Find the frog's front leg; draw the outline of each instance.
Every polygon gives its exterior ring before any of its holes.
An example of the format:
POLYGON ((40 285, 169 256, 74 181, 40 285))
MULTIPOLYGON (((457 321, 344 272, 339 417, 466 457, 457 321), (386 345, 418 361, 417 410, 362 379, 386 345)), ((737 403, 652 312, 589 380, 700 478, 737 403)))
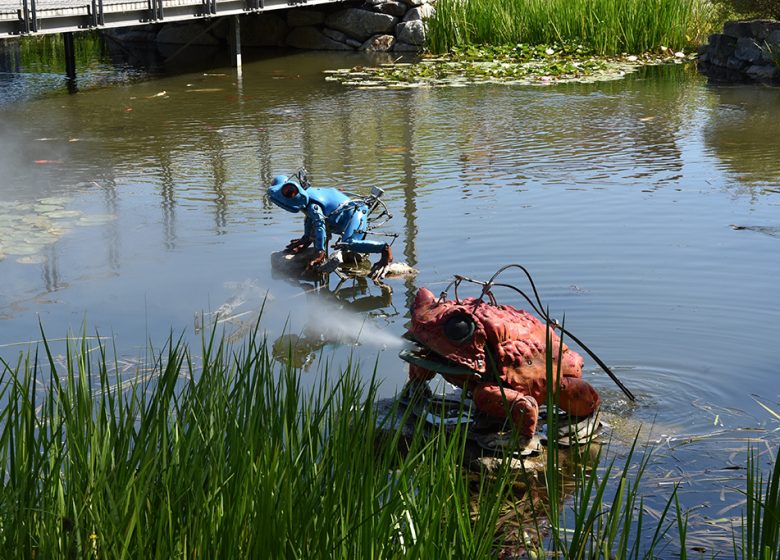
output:
POLYGON ((572 416, 579 417, 585 417, 591 415, 599 408, 600 402, 600 398, 598 392, 588 383, 580 378, 567 377, 563 377, 560 382, 560 388, 555 400, 557 405, 563 410, 572 416))
POLYGON ((477 409, 490 416, 501 418, 511 417, 518 432, 522 438, 529 440, 534 436, 538 422, 539 410, 537 402, 533 397, 507 387, 502 387, 496 384, 482 384, 472 387, 472 396, 477 409))
POLYGON ((401 393, 408 398, 417 396, 430 397, 432 392, 427 382, 436 376, 436 372, 414 364, 409 364, 408 380, 401 393))
MULTIPOLYGON (((581 378, 564 376, 560 378, 559 385, 555 388, 554 403, 562 410, 575 417, 585 417, 590 415, 598 409, 600 404, 600 398, 597 391, 588 383, 581 378)), ((547 399, 547 381, 543 379, 537 379, 525 386, 526 390, 540 402, 545 403, 547 399)))

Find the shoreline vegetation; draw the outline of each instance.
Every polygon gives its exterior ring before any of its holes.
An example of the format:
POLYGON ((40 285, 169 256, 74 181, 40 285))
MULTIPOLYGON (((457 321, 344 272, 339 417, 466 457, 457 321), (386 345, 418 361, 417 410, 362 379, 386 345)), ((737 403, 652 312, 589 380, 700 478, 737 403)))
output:
MULTIPOLYGON (((660 515, 647 516, 639 483, 651 457, 636 442, 619 464, 602 447, 589 444, 567 450, 549 447, 543 472, 526 472, 505 461, 496 471, 475 473, 462 467, 466 428, 433 429, 418 420, 411 438, 402 441, 398 425, 383 424, 377 410, 377 380, 362 381, 359 363, 334 372, 325 358, 313 387, 304 386, 302 371, 274 362, 266 339, 257 331, 235 348, 214 333, 203 339, 201 356, 193 356, 181 340, 169 339, 163 351, 150 351, 131 371, 111 355, 100 337, 69 339, 63 355, 56 355, 46 341, 11 363, 0 361, 0 550, 2 557, 53 558, 512 558, 516 557, 613 558, 686 557, 687 519, 675 489, 670 490, 660 515)), ((707 550, 710 556, 763 560, 777 557, 780 502, 780 466, 766 477, 753 451, 746 459, 745 513, 742 524, 733 528, 733 550, 707 550)), ((548 355, 548 376, 552 376, 552 358, 548 355)))
POLYGON ((418 62, 386 64, 375 67, 361 66, 327 72, 327 80, 364 89, 459 86, 483 83, 523 84, 545 85, 564 82, 589 82, 619 79, 642 66, 693 61, 695 50, 713 28, 718 13, 709 0, 437 0, 434 13, 427 19, 426 51, 418 62))

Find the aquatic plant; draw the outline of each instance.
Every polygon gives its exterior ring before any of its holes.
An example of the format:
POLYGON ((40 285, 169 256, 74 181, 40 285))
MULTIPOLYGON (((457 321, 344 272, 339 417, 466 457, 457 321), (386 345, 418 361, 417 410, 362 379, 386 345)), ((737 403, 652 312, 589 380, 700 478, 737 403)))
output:
MULTIPOLYGON (((349 364, 334 377, 326 360, 316 382, 307 388, 300 370, 273 362, 267 342, 256 330, 241 347, 233 348, 214 333, 203 339, 201 356, 197 359, 182 342, 171 337, 162 351, 151 350, 130 372, 99 338, 69 339, 63 354, 58 356, 46 342, 10 363, 0 359, 0 557, 131 557, 488 558, 530 550, 561 553, 568 558, 646 558, 669 532, 666 512, 675 511, 679 535, 684 537, 687 521, 674 492, 655 528, 642 521, 643 502, 638 486, 650 455, 643 457, 636 469, 633 447, 622 469, 602 465, 602 452, 587 445, 575 447, 571 461, 552 444, 544 474, 517 471, 506 454, 496 470, 474 474, 462 465, 467 432, 460 425, 450 430, 416 421, 411 438, 378 417, 376 379, 362 381, 358 364, 349 364)), ((744 550, 757 550, 777 539, 778 466, 766 491, 758 477, 748 484, 747 495, 755 498, 745 520, 744 550)), ((385 418, 406 421, 409 413, 394 409, 385 418)))
POLYGON ((583 43, 600 55, 637 54, 656 50, 663 46, 678 50, 697 44, 711 29, 712 8, 707 0, 438 0, 435 13, 428 21, 427 48, 434 53, 445 53, 456 47, 471 45, 513 45, 519 43, 543 44, 558 43, 583 43))
POLYGON ((432 87, 456 87, 471 84, 495 83, 504 84, 547 85, 556 83, 605 81, 619 79, 645 65, 683 62, 686 57, 677 55, 668 48, 658 54, 630 55, 615 57, 598 56, 590 49, 580 44, 554 44, 535 45, 520 43, 507 46, 471 46, 453 47, 449 53, 435 57, 427 56, 415 63, 389 63, 371 67, 361 66, 348 69, 328 70, 326 80, 365 89, 432 87))
POLYGON ((750 449, 748 455, 746 491, 746 509, 742 524, 740 535, 740 547, 735 547, 735 557, 740 557, 746 560, 761 560, 778 558, 780 554, 780 461, 775 457, 774 469, 766 481, 757 462, 757 456, 754 449, 750 449))

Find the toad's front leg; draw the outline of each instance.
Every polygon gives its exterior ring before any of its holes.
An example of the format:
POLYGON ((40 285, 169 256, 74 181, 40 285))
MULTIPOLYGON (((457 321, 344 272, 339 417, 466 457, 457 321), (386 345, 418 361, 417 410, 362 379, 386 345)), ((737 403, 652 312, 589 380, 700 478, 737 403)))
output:
POLYGON ((511 417, 516 429, 522 438, 529 440, 534 436, 538 422, 539 410, 537 402, 533 397, 507 387, 502 387, 496 384, 480 384, 472 387, 472 396, 477 409, 490 416, 501 418, 511 417))

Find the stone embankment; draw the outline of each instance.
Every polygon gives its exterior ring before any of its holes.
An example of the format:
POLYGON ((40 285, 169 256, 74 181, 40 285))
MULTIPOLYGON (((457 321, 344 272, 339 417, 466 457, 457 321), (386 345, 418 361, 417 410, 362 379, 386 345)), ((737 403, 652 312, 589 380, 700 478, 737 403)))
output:
MULTIPOLYGON (((433 14, 432 0, 368 0, 358 4, 323 5, 317 8, 296 8, 287 10, 240 16, 240 34, 242 47, 289 47, 311 50, 374 51, 419 52, 425 43, 426 27, 424 21, 433 14)), ((153 25, 117 30, 112 32, 113 37, 124 42, 156 43, 160 45, 184 45, 215 46, 227 43, 228 21, 219 20, 153 25)))
POLYGON ((716 81, 733 82, 755 82, 780 83, 780 22, 772 20, 754 20, 750 21, 733 21, 725 24, 723 33, 711 35, 707 44, 699 48, 698 66, 701 72, 716 81))

